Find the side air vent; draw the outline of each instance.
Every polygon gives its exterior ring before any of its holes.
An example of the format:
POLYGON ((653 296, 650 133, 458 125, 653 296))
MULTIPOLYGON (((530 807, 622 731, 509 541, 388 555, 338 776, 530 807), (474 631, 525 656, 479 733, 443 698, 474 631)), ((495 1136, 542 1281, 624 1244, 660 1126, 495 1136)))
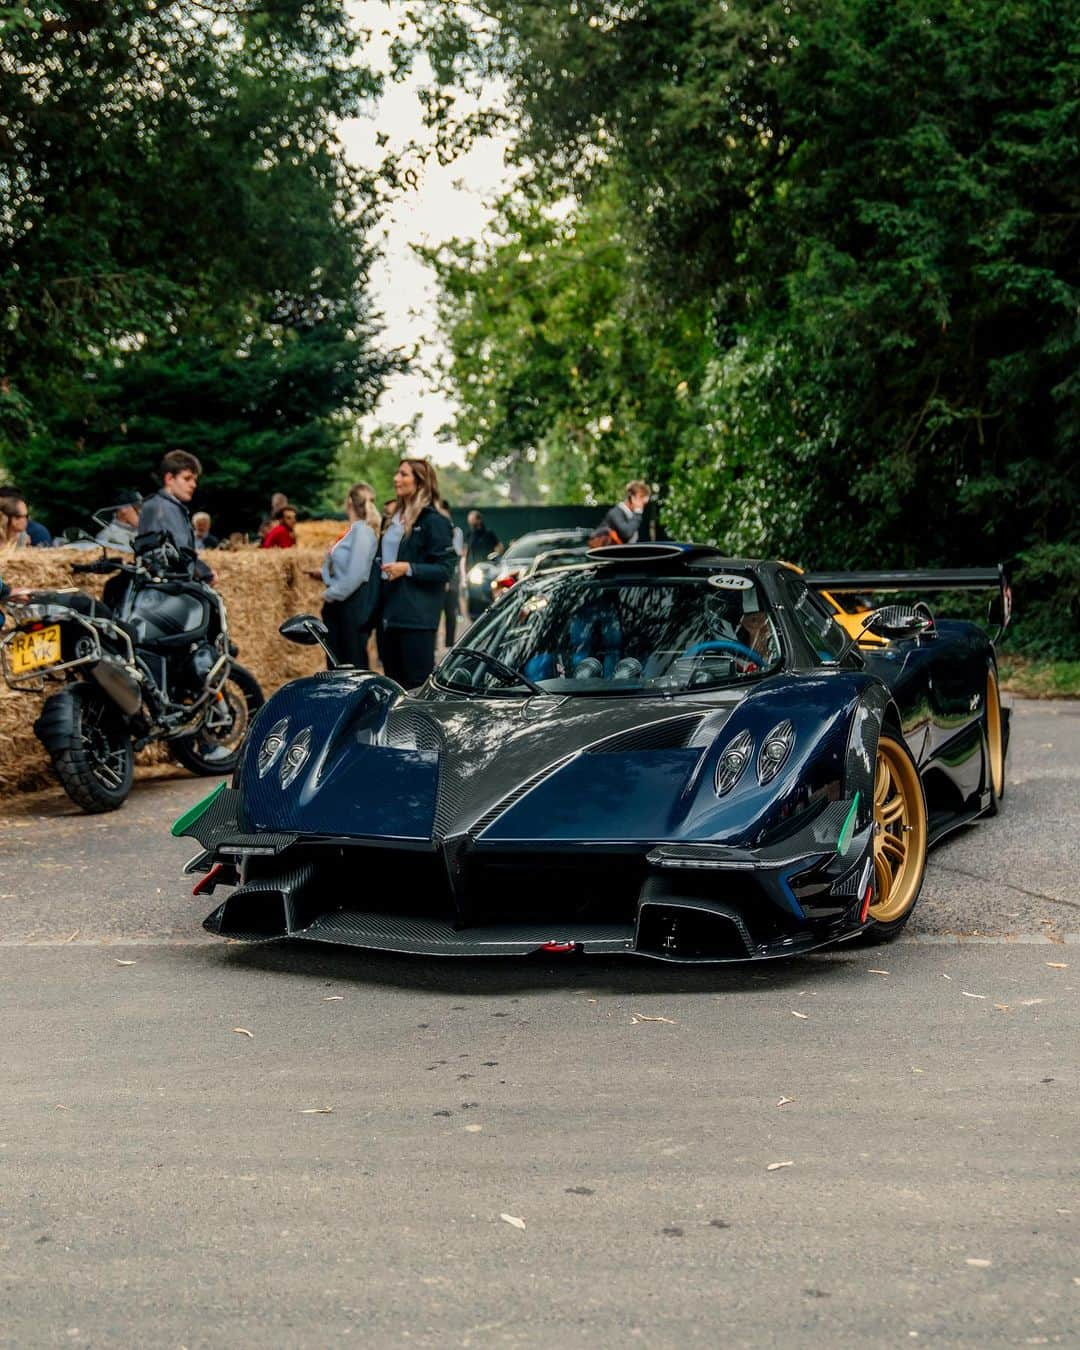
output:
POLYGON ((409 749, 437 753, 442 749, 442 736, 438 725, 423 713, 414 708, 393 708, 388 715, 383 733, 383 744, 398 749, 409 749))
POLYGON ((686 746, 704 718, 703 713, 691 713, 668 718, 629 729, 606 738, 587 747, 586 754, 626 753, 650 749, 680 748, 686 746))

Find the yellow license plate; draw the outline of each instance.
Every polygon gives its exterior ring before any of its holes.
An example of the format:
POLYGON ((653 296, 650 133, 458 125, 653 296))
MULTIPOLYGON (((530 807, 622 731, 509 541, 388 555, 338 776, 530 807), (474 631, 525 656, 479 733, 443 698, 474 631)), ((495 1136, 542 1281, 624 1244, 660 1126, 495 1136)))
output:
POLYGON ((8 648, 11 671, 14 676, 60 663, 61 658, 61 626, 54 623, 34 632, 19 632, 15 634, 8 648))

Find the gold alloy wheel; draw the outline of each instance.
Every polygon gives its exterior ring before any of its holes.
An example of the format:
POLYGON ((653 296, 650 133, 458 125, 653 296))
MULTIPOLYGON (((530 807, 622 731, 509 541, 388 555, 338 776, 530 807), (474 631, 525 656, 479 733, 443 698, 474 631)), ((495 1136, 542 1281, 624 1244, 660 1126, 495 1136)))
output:
POLYGON ((988 670, 986 692, 986 731, 988 747, 990 779, 995 797, 1001 798, 1004 788, 1004 758, 1000 696, 995 672, 992 668, 988 670))
POLYGON ((926 809, 917 771, 911 758, 896 740, 883 734, 878 744, 874 793, 874 836, 875 902, 869 907, 869 917, 878 923, 889 924, 905 916, 917 899, 925 866, 927 843, 926 809))

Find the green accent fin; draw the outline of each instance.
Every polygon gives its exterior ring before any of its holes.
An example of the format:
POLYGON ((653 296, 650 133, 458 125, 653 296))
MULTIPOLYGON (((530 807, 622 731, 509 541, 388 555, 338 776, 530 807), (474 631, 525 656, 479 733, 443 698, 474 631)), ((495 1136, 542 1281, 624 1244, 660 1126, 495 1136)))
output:
POLYGON ((226 783, 223 781, 206 796, 176 819, 171 828, 171 834, 176 837, 184 835, 188 829, 210 806, 226 788, 226 783))
POLYGON ((860 799, 860 792, 857 791, 843 823, 837 839, 836 852, 842 856, 846 853, 850 845, 855 829, 855 821, 860 799))

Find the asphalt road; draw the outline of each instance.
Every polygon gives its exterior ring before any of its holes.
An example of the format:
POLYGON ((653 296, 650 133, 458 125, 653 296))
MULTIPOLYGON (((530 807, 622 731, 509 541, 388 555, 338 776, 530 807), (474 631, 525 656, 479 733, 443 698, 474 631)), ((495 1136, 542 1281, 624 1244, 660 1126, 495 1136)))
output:
POLYGON ((80 818, 54 793, 25 802, 0 824, 0 1346, 627 1345, 1075 1345, 1080 1338, 1080 1192, 1077 1187, 1080 706, 1019 704, 1004 813, 952 840, 935 853, 910 935, 891 947, 840 952, 768 967, 691 969, 634 961, 432 962, 321 948, 223 945, 198 928, 205 909, 177 874, 192 845, 168 837, 166 824, 207 789, 189 779, 153 778, 113 817, 80 818))

